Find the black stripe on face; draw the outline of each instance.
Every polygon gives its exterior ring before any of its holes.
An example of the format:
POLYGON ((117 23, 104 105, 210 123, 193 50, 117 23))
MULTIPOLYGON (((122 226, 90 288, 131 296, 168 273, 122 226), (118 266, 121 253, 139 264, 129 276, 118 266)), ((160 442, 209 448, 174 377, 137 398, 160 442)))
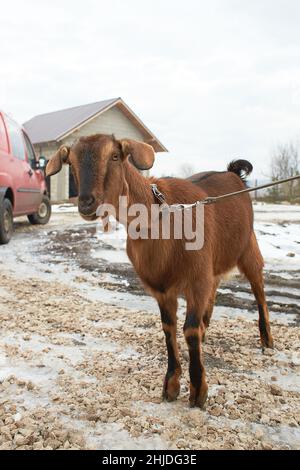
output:
POLYGON ((185 331, 189 328, 198 328, 200 324, 199 318, 196 311, 190 311, 192 312, 188 312, 186 318, 183 329, 185 331))
POLYGON ((193 335, 186 338, 189 349, 190 364, 189 367, 190 379, 193 386, 196 390, 196 394, 199 392, 201 384, 202 378, 202 369, 200 359, 200 353, 199 338, 197 335, 193 335))
POLYGON ((80 168, 80 194, 82 195, 86 194, 90 194, 94 188, 95 177, 96 177, 95 159, 91 150, 84 151, 81 161, 80 168))

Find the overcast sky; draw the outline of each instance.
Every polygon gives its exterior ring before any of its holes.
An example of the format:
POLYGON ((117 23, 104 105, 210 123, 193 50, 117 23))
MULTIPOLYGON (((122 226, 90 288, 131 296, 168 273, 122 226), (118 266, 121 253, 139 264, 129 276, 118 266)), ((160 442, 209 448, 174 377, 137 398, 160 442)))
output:
POLYGON ((240 157, 248 159, 254 164, 256 177, 267 177, 271 151, 278 144, 300 136, 300 2, 296 0, 180 0, 108 0, 42 0, 11 1, 1 2, 0 15, 0 107, 21 122, 41 113, 101 100, 121 96, 169 150, 169 154, 158 154, 154 170, 156 174, 178 174, 183 163, 189 163, 195 170, 212 169, 223 170, 230 159, 240 157))

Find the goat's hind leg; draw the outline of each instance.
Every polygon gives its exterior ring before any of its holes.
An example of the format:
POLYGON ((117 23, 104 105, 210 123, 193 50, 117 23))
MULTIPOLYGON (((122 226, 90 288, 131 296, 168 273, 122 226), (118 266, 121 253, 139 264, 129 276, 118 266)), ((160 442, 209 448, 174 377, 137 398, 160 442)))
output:
POLYGON ((195 293, 191 292, 186 298, 187 302, 187 309, 186 318, 184 326, 184 333, 189 351, 189 362, 190 384, 190 406, 203 408, 207 398, 208 393, 208 389, 202 355, 202 339, 205 328, 203 321, 204 314, 208 300, 209 293, 199 292, 195 293))
POLYGON ((161 316, 162 325, 165 337, 168 355, 168 366, 164 381, 163 390, 163 399, 169 401, 173 401, 178 397, 180 390, 180 385, 181 367, 179 361, 179 355, 176 335, 177 329, 177 297, 165 294, 156 295, 156 297, 159 305, 161 316))
POLYGON ((202 342, 205 342, 206 336, 206 330, 209 326, 215 303, 217 289, 219 285, 221 278, 220 276, 217 276, 214 281, 210 296, 208 302, 203 319, 204 327, 202 338, 202 342))
POLYGON ((271 333, 269 318, 269 313, 266 301, 264 289, 263 267, 264 263, 256 238, 253 232, 249 245, 244 253, 238 263, 238 267, 240 270, 246 277, 249 281, 257 302, 259 314, 259 328, 262 348, 273 348, 273 339, 271 333))

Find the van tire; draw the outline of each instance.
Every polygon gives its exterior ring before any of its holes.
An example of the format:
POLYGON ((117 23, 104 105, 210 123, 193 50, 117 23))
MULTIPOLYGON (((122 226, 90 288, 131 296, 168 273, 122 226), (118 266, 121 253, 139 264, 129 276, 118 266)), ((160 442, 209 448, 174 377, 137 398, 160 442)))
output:
POLYGON ((36 213, 27 216, 30 223, 34 225, 43 225, 47 224, 51 216, 51 204, 49 199, 48 196, 43 196, 42 202, 41 203, 39 207, 39 211, 36 213))
POLYGON ((6 198, 4 198, 2 202, 1 204, 0 202, 0 244, 7 244, 10 240, 12 236, 13 232, 13 208, 10 200, 6 198))

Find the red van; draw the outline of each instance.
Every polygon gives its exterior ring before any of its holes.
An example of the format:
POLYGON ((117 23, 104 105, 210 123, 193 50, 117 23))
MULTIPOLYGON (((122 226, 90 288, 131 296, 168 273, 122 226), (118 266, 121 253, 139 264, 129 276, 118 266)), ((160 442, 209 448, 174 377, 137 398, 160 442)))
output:
POLYGON ((0 111, 0 244, 8 243, 13 233, 13 217, 27 215, 29 220, 33 224, 46 224, 49 220, 51 213, 51 207, 48 195, 43 169, 46 163, 44 157, 37 161, 33 147, 24 129, 8 116, 0 111))

